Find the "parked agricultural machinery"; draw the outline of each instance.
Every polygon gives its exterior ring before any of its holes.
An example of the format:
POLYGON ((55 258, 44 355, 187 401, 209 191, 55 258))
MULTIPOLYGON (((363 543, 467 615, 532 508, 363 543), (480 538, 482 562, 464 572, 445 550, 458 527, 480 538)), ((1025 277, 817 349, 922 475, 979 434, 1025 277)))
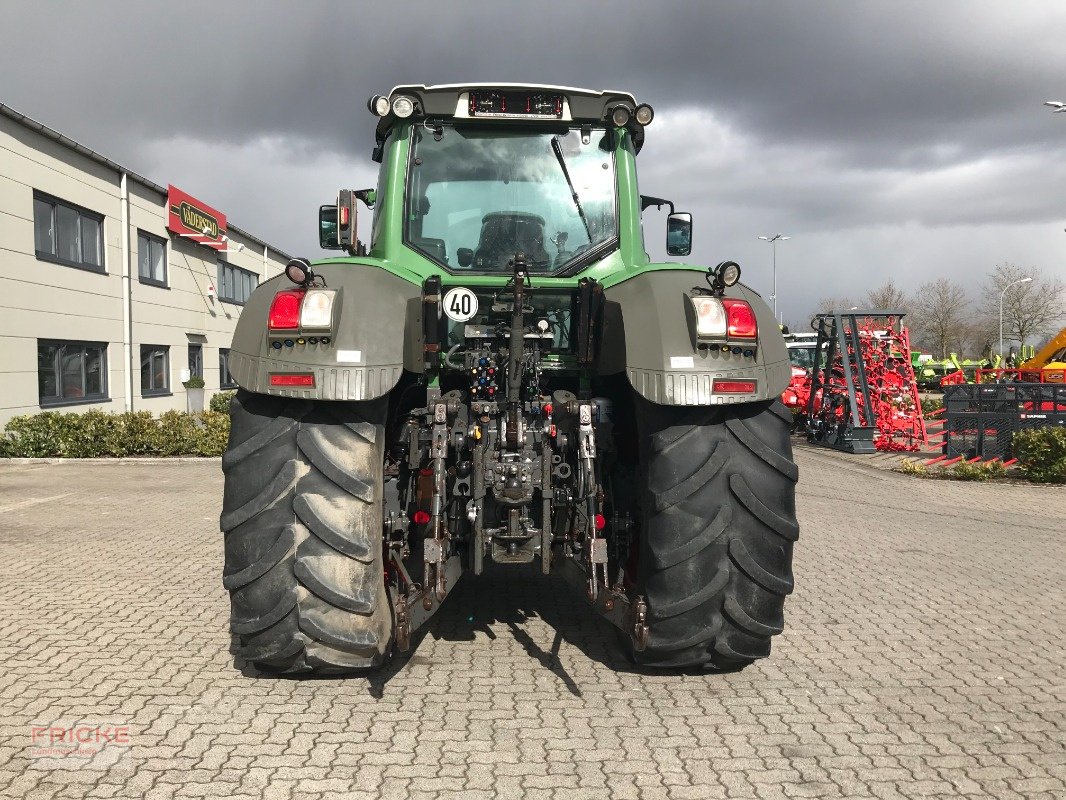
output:
POLYGON ((314 263, 299 258, 252 294, 236 327, 228 366, 238 385, 224 470, 225 584, 231 595, 231 628, 239 657, 269 672, 326 673, 381 666, 411 642, 463 575, 489 568, 571 574, 597 613, 619 629, 631 659, 650 667, 736 669, 769 654, 771 637, 782 630, 784 597, 792 590, 791 552, 798 533, 788 411, 778 399, 790 376, 786 348, 769 306, 740 280, 740 266, 728 260, 711 269, 649 259, 642 238, 642 211, 666 206, 667 254, 689 255, 693 222, 669 200, 638 194, 635 161, 654 111, 628 94, 556 87, 472 84, 400 87, 368 103, 377 121, 374 159, 382 164, 377 188, 339 193, 338 202, 320 209, 320 243, 348 254, 314 263), (357 205, 374 209, 369 243, 357 240, 357 205))
POLYGON ((816 333, 789 334, 786 339, 791 365, 791 381, 782 395, 783 402, 793 410, 810 441, 851 452, 918 450, 926 444, 927 436, 916 385, 915 362, 910 346, 908 330, 902 325, 902 313, 885 311, 851 311, 819 314, 811 321, 816 333))

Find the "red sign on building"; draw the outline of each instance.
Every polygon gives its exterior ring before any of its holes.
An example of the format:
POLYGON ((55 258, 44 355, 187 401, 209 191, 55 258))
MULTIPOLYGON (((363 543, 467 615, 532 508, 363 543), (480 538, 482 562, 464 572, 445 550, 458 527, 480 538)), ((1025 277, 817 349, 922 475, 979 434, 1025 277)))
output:
POLYGON ((217 247, 224 246, 226 238, 226 215, 220 212, 171 185, 168 185, 168 204, 167 229, 174 233, 209 246, 217 247))

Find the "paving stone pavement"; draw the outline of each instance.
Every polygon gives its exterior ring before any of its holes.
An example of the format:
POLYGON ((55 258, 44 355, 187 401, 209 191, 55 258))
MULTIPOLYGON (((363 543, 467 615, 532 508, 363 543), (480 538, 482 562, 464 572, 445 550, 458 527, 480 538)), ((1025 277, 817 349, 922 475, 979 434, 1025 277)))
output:
POLYGON ((800 535, 796 553, 796 590, 786 606, 786 627, 769 658, 735 675, 648 674, 631 669, 615 647, 613 630, 587 613, 583 599, 559 580, 498 569, 480 579, 464 578, 412 655, 372 678, 297 680, 258 676, 229 655, 227 599, 221 585, 220 472, 218 463, 0 465, 0 797, 529 798, 672 798, 929 797, 1066 798, 1066 488, 931 482, 864 467, 824 451, 800 450, 800 535), (130 742, 108 744, 94 760, 49 753, 47 727, 81 722, 130 742))

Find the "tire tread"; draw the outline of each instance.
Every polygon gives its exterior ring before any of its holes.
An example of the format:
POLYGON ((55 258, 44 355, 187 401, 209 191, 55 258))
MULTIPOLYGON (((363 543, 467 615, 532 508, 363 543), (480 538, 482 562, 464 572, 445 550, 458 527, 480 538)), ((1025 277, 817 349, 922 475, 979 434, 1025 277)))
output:
POLYGON ((392 629, 391 609, 385 589, 380 530, 384 403, 327 404, 271 398, 239 390, 232 403, 230 444, 223 459, 226 488, 220 523, 226 539, 226 561, 222 580, 231 597, 230 626, 239 656, 265 672, 334 673, 379 666, 388 658, 392 629))
POLYGON ((646 511, 640 539, 642 571, 637 588, 647 596, 651 632, 647 649, 631 653, 636 661, 647 666, 727 670, 742 667, 769 654, 771 638, 783 630, 783 600, 793 590, 792 548, 800 533, 795 511, 795 486, 799 474, 791 454, 789 431, 791 413, 776 401, 728 408, 672 409, 638 401, 638 417, 643 438, 642 461, 646 511))

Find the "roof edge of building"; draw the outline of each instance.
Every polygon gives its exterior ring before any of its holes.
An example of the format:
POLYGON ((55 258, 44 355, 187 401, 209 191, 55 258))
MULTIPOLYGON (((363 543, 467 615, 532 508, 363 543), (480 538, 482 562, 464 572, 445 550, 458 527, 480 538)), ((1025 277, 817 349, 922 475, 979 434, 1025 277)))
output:
MULTIPOLYGON (((100 164, 127 176, 146 187, 167 196, 167 189, 142 175, 121 165, 92 149, 64 135, 42 123, 0 102, 0 114, 74 151, 96 163, 100 164)), ((290 254, 252 234, 237 225, 228 224, 228 228, 252 242, 273 251, 278 255, 286 259, 291 258, 290 254)))

